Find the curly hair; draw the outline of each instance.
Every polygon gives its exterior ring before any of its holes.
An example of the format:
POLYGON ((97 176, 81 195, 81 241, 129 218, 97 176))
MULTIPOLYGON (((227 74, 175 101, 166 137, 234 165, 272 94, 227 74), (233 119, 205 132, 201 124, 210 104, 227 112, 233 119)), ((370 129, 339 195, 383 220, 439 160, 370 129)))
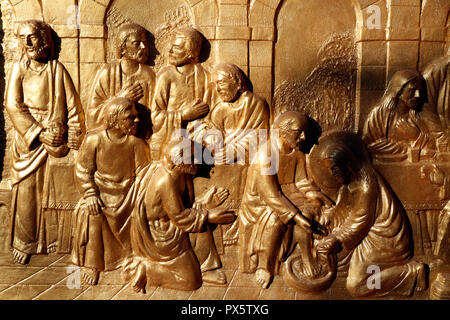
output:
POLYGON ((129 24, 125 24, 120 27, 116 38, 116 54, 117 58, 122 58, 123 54, 123 50, 125 49, 128 38, 133 34, 142 34, 142 33, 146 34, 146 30, 141 26, 137 24, 131 23, 127 23, 129 24))
POLYGON ((112 128, 118 123, 119 115, 134 104, 132 101, 126 98, 118 97, 114 97, 106 100, 102 107, 105 108, 104 118, 103 116, 104 124, 105 128, 108 129, 112 128))
POLYGON ((190 27, 181 27, 177 29, 176 29, 174 33, 174 37, 184 37, 187 41, 187 45, 192 54, 192 58, 193 62, 198 62, 200 56, 200 52, 203 44, 203 39, 202 35, 199 31, 194 28, 190 27))
MULTIPOLYGON (((25 21, 20 21, 16 23, 16 27, 15 34, 17 38, 19 38, 21 29, 27 26, 29 26, 38 31, 43 44, 43 49, 46 53, 46 57, 49 59, 53 58, 55 54, 54 40, 52 36, 52 30, 49 24, 39 20, 23 20, 25 21)), ((22 46, 21 59, 26 59, 27 66, 29 64, 29 59, 26 54, 25 47, 22 46)))

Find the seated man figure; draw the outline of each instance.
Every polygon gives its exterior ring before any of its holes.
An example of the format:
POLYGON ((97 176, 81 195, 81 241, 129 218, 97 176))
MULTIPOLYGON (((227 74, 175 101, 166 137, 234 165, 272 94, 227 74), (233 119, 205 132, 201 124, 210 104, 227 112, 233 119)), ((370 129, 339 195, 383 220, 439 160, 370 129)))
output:
POLYGON ((206 195, 204 200, 193 204, 193 185, 192 176, 197 172, 197 166, 193 164, 183 163, 183 144, 178 140, 172 140, 163 150, 163 158, 161 163, 154 163, 147 172, 148 180, 147 189, 142 192, 132 216, 131 233, 131 240, 134 257, 127 259, 123 269, 124 278, 130 283, 136 292, 145 292, 146 285, 160 286, 173 289, 184 290, 194 290, 200 287, 202 283, 201 265, 190 243, 189 234, 201 232, 206 228, 208 223, 231 223, 235 218, 232 213, 227 213, 222 209, 214 209, 228 197, 228 190, 212 188, 206 195))
POLYGON ((105 128, 99 128, 89 133, 81 146, 76 165, 75 173, 79 189, 83 195, 76 212, 77 219, 72 256, 73 263, 82 267, 82 277, 89 284, 97 284, 100 271, 109 271, 119 268, 123 259, 131 253, 129 234, 130 216, 136 198, 135 193, 138 188, 139 174, 149 163, 149 151, 148 146, 144 140, 136 137, 138 119, 134 103, 125 98, 112 98, 105 103, 105 128))
MULTIPOLYGON (((265 100, 251 92, 243 72, 235 65, 228 63, 218 63, 212 73, 214 88, 213 92, 218 98, 210 113, 202 120, 202 124, 196 128, 194 135, 196 141, 205 145, 214 157, 214 169, 208 182, 217 185, 222 185, 230 191, 230 197, 225 204, 234 209, 238 209, 244 189, 246 175, 252 149, 262 135, 267 138, 269 128, 270 114, 269 108, 265 100)), ((223 238, 225 246, 238 242, 238 227, 239 223, 237 219, 225 233, 223 238)))
POLYGON ((256 283, 266 289, 274 274, 289 248, 291 237, 288 231, 292 223, 299 225, 300 236, 299 243, 306 274, 313 276, 319 273, 318 266, 312 256, 311 246, 312 244, 311 223, 283 193, 278 182, 278 169, 283 167, 282 159, 279 155, 289 154, 298 149, 307 123, 306 117, 298 112, 290 111, 281 115, 275 120, 271 134, 272 146, 261 146, 248 170, 246 185, 239 214, 240 219, 239 232, 240 260, 240 268, 242 272, 250 273, 256 271, 256 283), (277 128, 279 134, 277 139, 275 133, 277 128))

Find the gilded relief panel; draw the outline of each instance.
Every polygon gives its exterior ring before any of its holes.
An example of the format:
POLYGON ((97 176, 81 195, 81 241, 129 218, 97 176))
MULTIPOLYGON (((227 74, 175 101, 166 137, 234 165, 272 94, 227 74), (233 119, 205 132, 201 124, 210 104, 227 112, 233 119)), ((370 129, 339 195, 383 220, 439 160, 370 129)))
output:
POLYGON ((450 299, 449 229, 450 199, 449 98, 448 1, 411 0, 407 1, 212 0, 122 1, 95 0, 65 1, 2 0, 1 100, 3 107, 0 136, 2 166, 0 189, 0 299, 171 299, 174 294, 181 299, 241 300, 289 299, 450 299))

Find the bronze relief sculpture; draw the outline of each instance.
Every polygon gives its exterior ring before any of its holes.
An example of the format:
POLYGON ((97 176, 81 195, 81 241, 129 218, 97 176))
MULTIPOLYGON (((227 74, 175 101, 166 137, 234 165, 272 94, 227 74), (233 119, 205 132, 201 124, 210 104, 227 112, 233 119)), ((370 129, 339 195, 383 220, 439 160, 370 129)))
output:
MULTIPOLYGON (((276 47, 276 28, 287 27, 279 10, 256 0, 238 8, 237 3, 215 3, 217 10, 206 10, 205 0, 163 13, 150 12, 155 21, 143 21, 130 3, 118 1, 89 1, 100 10, 114 10, 108 21, 115 23, 113 46, 106 46, 105 20, 92 22, 84 9, 79 30, 75 31, 43 14, 32 19, 16 20, 14 25, 20 56, 8 62, 4 92, 5 128, 11 164, 1 178, 11 184, 10 190, 0 188, 0 208, 7 208, 10 221, 8 259, 27 271, 36 259, 33 255, 65 257, 66 265, 77 268, 84 290, 102 290, 105 278, 121 288, 114 296, 153 295, 159 290, 203 294, 202 298, 212 298, 218 291, 223 299, 233 299, 232 288, 240 288, 260 298, 278 291, 276 299, 311 297, 320 299, 408 297, 412 299, 449 299, 449 217, 450 185, 448 40, 436 40, 436 60, 425 59, 420 48, 417 63, 398 62, 388 34, 387 59, 372 56, 366 45, 379 35, 363 26, 358 37, 329 34, 321 51, 320 66, 314 69, 301 92, 314 83, 314 93, 304 97, 322 96, 299 105, 292 67, 275 68, 284 47, 276 47), (168 43, 166 66, 152 64, 153 36, 157 32, 168 39, 157 39, 156 43, 168 43), (274 9, 271 19, 253 11, 259 6, 274 9), (225 15, 229 8, 247 10, 241 22, 237 13, 225 15), (274 82, 289 84, 277 88, 277 100, 273 102, 274 82), (305 106, 318 109, 307 115, 299 110, 305 106), (354 71, 355 60, 354 51, 363 56, 354 71), (126 18, 112 22, 120 13, 126 18), (159 24, 164 30, 156 30, 152 24, 159 24), (343 75, 343 65, 352 75, 343 75), (341 47, 350 48, 340 56, 341 47), (381 61, 388 66, 371 65, 381 61), (76 54, 65 51, 76 47, 76 54), (324 108, 323 101, 334 101, 324 108), (265 25, 274 20, 278 26, 265 25)), ((425 16, 427 1, 420 1, 425 16)), ((430 27, 418 27, 425 34, 430 27)), ((13 13, 20 15, 19 3, 13 13)), ((47 288, 36 296, 45 296, 47 288)))
POLYGON ((57 243, 53 242, 50 226, 50 213, 43 208, 43 196, 49 192, 43 188, 56 181, 48 181, 54 179, 58 180, 62 177, 55 177, 51 167, 52 159, 66 156, 70 149, 78 149, 81 142, 84 120, 80 102, 70 76, 62 64, 53 58, 54 46, 50 27, 42 21, 30 20, 19 23, 17 30, 17 36, 20 40, 22 54, 20 60, 15 63, 10 70, 5 97, 5 107, 12 121, 14 128, 12 179, 13 191, 11 208, 12 213, 11 235, 14 259, 21 264, 28 263, 29 255, 55 251, 57 243))

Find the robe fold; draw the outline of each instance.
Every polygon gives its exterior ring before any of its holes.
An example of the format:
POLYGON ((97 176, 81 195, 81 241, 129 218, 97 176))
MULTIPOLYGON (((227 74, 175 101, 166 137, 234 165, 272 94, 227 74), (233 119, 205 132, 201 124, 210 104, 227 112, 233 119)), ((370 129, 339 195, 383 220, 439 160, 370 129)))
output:
MULTIPOLYGON (((74 165, 62 159, 69 151, 66 143, 58 147, 52 147, 42 144, 38 139, 40 132, 45 129, 56 129, 65 131, 69 129, 83 130, 84 126, 84 119, 80 101, 70 76, 62 64, 56 60, 51 60, 39 71, 33 70, 22 61, 14 63, 8 74, 8 80, 5 92, 5 106, 15 130, 12 146, 12 157, 11 182, 13 186, 11 210, 12 214, 11 233, 12 246, 20 251, 31 254, 47 252, 47 247, 51 244, 46 242, 45 218, 42 211, 48 207, 49 202, 55 203, 55 209, 73 209, 70 205, 66 208, 58 207, 57 202, 77 202, 71 196, 76 194, 72 192, 73 184, 65 185, 65 181, 59 176, 57 168, 60 164, 67 167, 74 165), (60 187, 68 192, 66 199, 55 199, 49 196, 48 186, 52 185, 54 181, 58 181, 60 187)), ((63 232, 70 232, 70 229, 63 232)))
POLYGON ((413 261, 413 246, 410 226, 407 216, 402 207, 383 178, 373 169, 364 169, 364 176, 358 184, 351 184, 342 186, 339 193, 336 209, 348 211, 346 219, 333 233, 342 244, 344 249, 349 250, 354 249, 350 259, 347 281, 347 288, 354 296, 382 296, 388 294, 408 295, 413 292, 420 272, 423 272, 423 264, 413 261), (367 286, 367 279, 373 274, 367 270, 372 266, 379 267, 381 272, 380 276, 381 282, 380 288, 373 289, 367 286))

